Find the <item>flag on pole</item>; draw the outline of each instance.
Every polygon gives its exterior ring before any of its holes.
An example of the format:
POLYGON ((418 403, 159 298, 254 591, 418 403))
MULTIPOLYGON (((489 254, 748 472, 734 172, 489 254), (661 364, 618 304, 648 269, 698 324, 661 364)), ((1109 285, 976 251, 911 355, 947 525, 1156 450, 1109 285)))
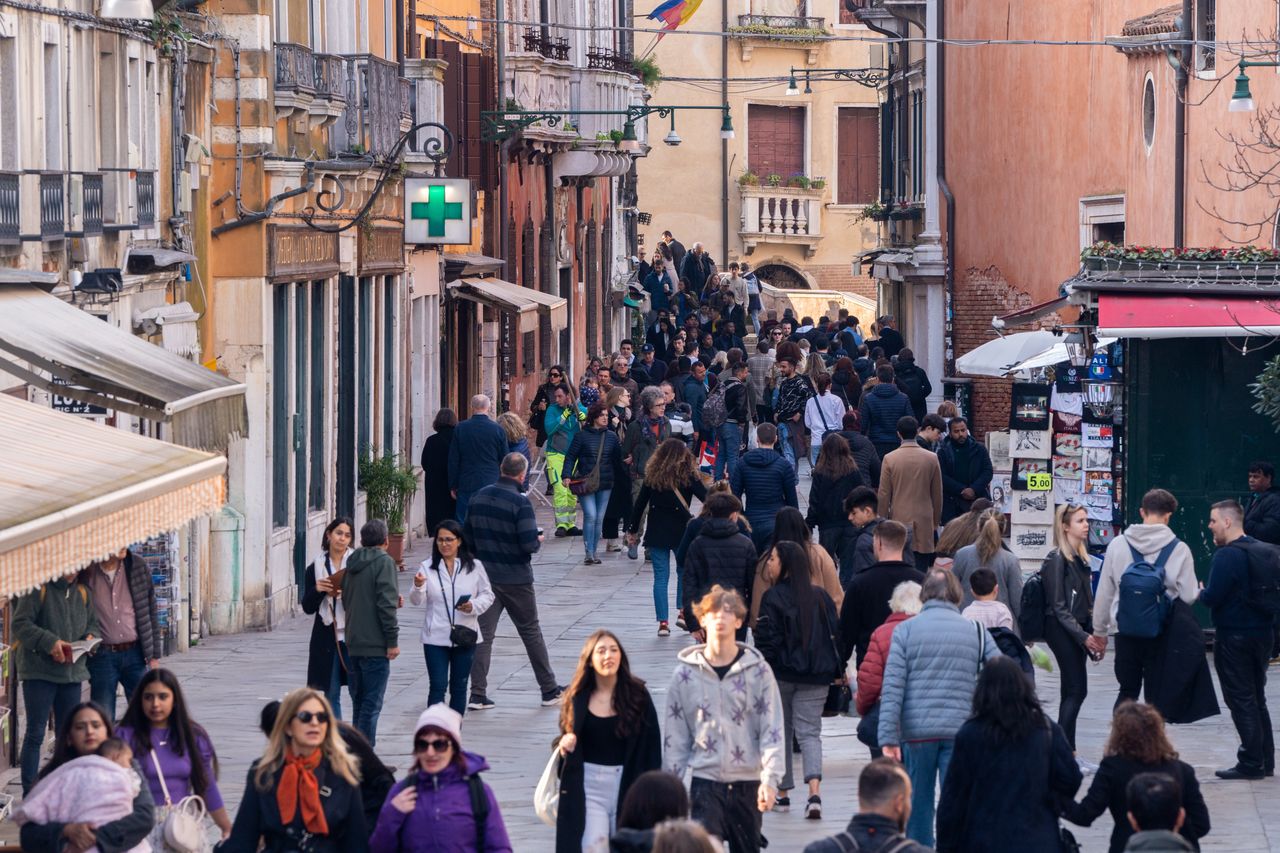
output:
POLYGON ((703 0, 666 0, 651 12, 646 18, 653 20, 662 21, 664 25, 658 37, 659 42, 667 32, 673 31, 687 22, 697 10, 701 4, 703 0))

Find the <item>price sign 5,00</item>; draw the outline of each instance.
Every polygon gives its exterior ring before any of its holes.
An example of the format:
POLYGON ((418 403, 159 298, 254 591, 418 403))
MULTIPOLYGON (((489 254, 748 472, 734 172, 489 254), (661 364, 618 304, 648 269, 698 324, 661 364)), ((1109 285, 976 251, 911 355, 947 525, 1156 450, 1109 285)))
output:
POLYGON ((1027 488, 1031 491, 1048 491, 1052 489, 1053 485, 1051 473, 1030 473, 1027 477, 1027 488))

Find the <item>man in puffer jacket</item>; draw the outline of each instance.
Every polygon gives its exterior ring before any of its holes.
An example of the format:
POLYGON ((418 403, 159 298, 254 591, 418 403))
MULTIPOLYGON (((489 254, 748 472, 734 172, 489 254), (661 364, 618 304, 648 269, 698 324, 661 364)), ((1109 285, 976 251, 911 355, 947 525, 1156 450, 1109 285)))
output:
POLYGON ((758 550, 762 550, 772 538, 777 511, 784 506, 798 507, 796 488, 796 470, 774 449, 778 438, 778 427, 768 423, 757 426, 758 447, 744 454, 730 477, 731 490, 746 506, 745 514, 752 529, 752 540, 758 550))
POLYGON ((896 363, 894 383, 909 399, 913 416, 919 420, 923 419, 926 412, 927 397, 932 393, 932 387, 926 372, 915 363, 914 354, 910 349, 904 348, 899 352, 896 363))
MULTIPOLYGON (((742 505, 734 495, 718 493, 707 498, 706 508, 710 517, 690 545, 683 562, 684 615, 686 627, 700 642, 703 636, 695 612, 694 603, 701 599, 713 586, 736 590, 749 607, 758 554, 750 538, 740 532, 738 523, 742 505)), ((738 632, 738 641, 746 640, 745 622, 738 632)))
POLYGON ((936 784, 946 776, 957 732, 970 715, 977 677, 984 662, 1001 653, 983 627, 962 617, 958 608, 963 593, 954 574, 946 570, 930 570, 920 592, 923 607, 919 615, 899 625, 893 632, 882 685, 878 740, 886 756, 904 762, 912 783, 912 809, 907 836, 923 845, 934 846, 934 807, 936 784))
POLYGON ((876 369, 878 383, 863 395, 859 410, 861 431, 870 439, 881 459, 901 445, 896 428, 899 418, 906 416, 914 416, 910 399, 898 389, 894 382, 894 369, 886 363, 876 369))

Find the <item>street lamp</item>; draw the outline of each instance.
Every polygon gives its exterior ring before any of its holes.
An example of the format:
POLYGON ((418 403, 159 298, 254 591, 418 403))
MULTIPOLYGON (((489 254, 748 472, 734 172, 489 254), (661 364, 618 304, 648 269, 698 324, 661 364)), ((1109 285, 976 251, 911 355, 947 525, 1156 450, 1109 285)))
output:
POLYGON ((1263 60, 1241 59, 1238 65, 1239 73, 1235 79, 1235 88, 1229 106, 1229 112, 1253 112, 1255 107, 1250 88, 1250 81, 1246 71, 1248 67, 1280 67, 1280 60, 1263 60))
POLYGON ((99 17, 106 19, 119 20, 143 20, 150 21, 154 19, 154 8, 152 0, 102 0, 99 17))
POLYGON ((620 150, 630 153, 631 152, 639 151, 641 147, 637 137, 634 123, 629 117, 624 125, 621 139, 619 145, 620 150))
POLYGON ((735 135, 731 120, 729 109, 725 106, 724 110, 722 124, 720 132, 720 136, 722 140, 732 140, 735 135))
POLYGON ((1067 334, 1064 338, 1064 342, 1069 362, 1073 367, 1084 368, 1088 366, 1092 356, 1090 349, 1088 332, 1084 329, 1076 329, 1067 334))
POLYGON ((681 144, 682 140, 675 130, 675 115, 672 111, 670 128, 669 132, 663 141, 669 146, 675 147, 681 144))
POLYGON ((794 69, 792 69, 785 94, 788 96, 794 96, 799 94, 799 91, 794 69))

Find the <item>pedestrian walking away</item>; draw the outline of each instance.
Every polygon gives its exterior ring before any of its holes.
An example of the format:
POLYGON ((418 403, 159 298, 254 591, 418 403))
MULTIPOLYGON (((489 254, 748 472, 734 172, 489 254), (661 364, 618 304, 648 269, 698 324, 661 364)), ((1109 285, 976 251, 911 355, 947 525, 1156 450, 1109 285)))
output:
POLYGON ((467 707, 471 710, 485 710, 495 706, 487 693, 487 679, 492 645, 502 613, 507 610, 522 640, 541 691, 543 706, 557 705, 563 688, 557 684, 539 622, 531 559, 541 546, 543 535, 537 524, 533 508, 521 489, 528 471, 528 460, 519 453, 511 453, 502 461, 500 482, 476 493, 473 512, 464 527, 463 539, 474 546, 475 555, 483 565, 494 595, 494 602, 479 616, 480 637, 471 671, 471 694, 467 707))
POLYGON ((734 853, 760 853, 762 814, 773 806, 784 769, 783 715, 781 698, 774 677, 759 650, 734 640, 747 619, 747 604, 739 593, 716 585, 696 602, 694 613, 706 627, 706 643, 683 649, 667 691, 664 764, 679 779, 691 770, 690 796, 693 818, 726 842, 734 853))
MULTIPOLYGON (((744 602, 749 602, 753 586, 758 553, 751 540, 741 532, 738 523, 741 504, 733 495, 721 493, 707 497, 707 509, 710 516, 690 545, 683 564, 684 617, 687 628, 699 643, 705 639, 697 617, 697 604, 713 588, 736 591, 744 602)), ((740 642, 746 640, 746 617, 736 637, 740 642)))
MULTIPOLYGON (((646 479, 647 465, 659 447, 671 437, 671 425, 666 416, 667 401, 661 387, 649 387, 642 391, 639 400, 639 413, 635 420, 627 426, 621 449, 623 460, 628 467, 630 479, 632 516, 634 516, 640 493, 646 479)), ((645 510, 639 513, 639 524, 628 524, 628 531, 637 533, 644 526, 645 510)), ((628 546, 628 557, 633 560, 639 558, 635 543, 628 546)), ((692 468, 692 459, 688 461, 692 468)))
POLYGON ((16 599, 12 605, 12 635, 17 641, 17 675, 22 691, 26 721, 20 755, 21 781, 24 794, 30 790, 36 779, 48 718, 53 713, 55 729, 62 730, 82 694, 82 686, 89 676, 85 654, 75 655, 71 644, 99 637, 100 632, 89 589, 72 572, 16 599))
POLYGON ((1128 807, 1127 786, 1138 775, 1153 773, 1164 775, 1175 781, 1181 789, 1185 819, 1179 831, 1193 850, 1198 848, 1198 841, 1210 832, 1210 816, 1193 768, 1181 760, 1166 735, 1165 724, 1158 710, 1151 705, 1127 701, 1116 708, 1101 763, 1096 770, 1088 791, 1081 801, 1062 800, 1064 819, 1081 826, 1089 826, 1106 811, 1110 812, 1114 825, 1110 836, 1109 853, 1122 853, 1135 830, 1127 817, 1128 807))
POLYGON ((618 827, 622 806, 628 793, 640 775, 662 767, 662 736, 655 706, 643 681, 632 675, 627 657, 616 635, 604 629, 593 632, 584 645, 574 677, 566 689, 560 716, 560 734, 555 745, 561 757, 560 788, 556 828, 556 853, 603 850, 618 827))
POLYGON ((443 519, 453 519, 456 515, 456 500, 449 486, 449 464, 451 448, 458 420, 455 412, 448 408, 442 408, 436 413, 433 423, 433 433, 424 443, 420 461, 423 472, 423 488, 427 530, 429 535, 433 535, 436 527, 443 519))
POLYGON ((249 853, 297 850, 302 844, 315 853, 365 853, 369 848, 359 781, 359 767, 338 734, 337 723, 322 693, 310 688, 299 688, 284 696, 265 752, 249 768, 243 795, 229 838, 220 845, 218 853, 249 853))
POLYGON ((918 446, 915 441, 918 425, 913 417, 907 416, 899 420, 896 427, 901 446, 883 458, 878 503, 879 512, 887 518, 907 525, 912 531, 912 551, 917 567, 923 570, 932 564, 935 551, 935 532, 941 522, 943 495, 941 473, 937 455, 918 446))
MULTIPOLYGON (((628 549, 634 554, 640 529, 647 511, 650 520, 645 528, 643 544, 652 557, 653 573, 653 601, 659 636, 669 636, 669 580, 672 567, 672 553, 679 545, 692 518, 690 506, 694 497, 705 501, 708 493, 695 470, 692 456, 684 442, 669 438, 660 444, 647 462, 642 484, 634 505, 628 531, 628 549)), ((678 563, 676 600, 679 607, 684 607, 683 582, 678 563)))
POLYGON ((913 415, 919 421, 923 420, 927 412, 927 399, 934 391, 925 371, 916 364, 913 351, 904 347, 898 352, 894 367, 894 383, 909 399, 913 415))
POLYGON ((1176 779, 1157 773, 1145 773, 1133 778, 1126 788, 1127 820, 1135 831, 1124 849, 1133 853, 1174 853, 1197 850, 1195 846, 1179 833, 1186 820, 1186 810, 1181 804, 1181 794, 1176 779))
POLYGON ((937 849, 942 853, 1020 853, 1028 850, 1063 853, 1072 853, 1063 844, 1058 822, 1057 802, 1073 798, 1083 779, 1063 731, 1044 714, 1032 683, 1013 659, 997 655, 982 668, 972 700, 972 714, 956 734, 937 809, 937 849))
POLYGON ((837 835, 813 842, 804 848, 804 853, 849 853, 854 850, 863 853, 930 853, 930 849, 905 837, 904 833, 910 815, 912 798, 911 782, 900 762, 878 757, 863 768, 858 781, 858 813, 853 816, 845 830, 837 835))
POLYGON ((683 780, 664 770, 651 770, 637 777, 624 798, 617 820, 618 830, 610 839, 610 853, 649 853, 653 848, 656 826, 668 821, 688 819, 690 812, 689 798, 683 780))
POLYGON ((774 449, 780 437, 776 426, 765 423, 756 428, 758 447, 744 454, 737 468, 730 477, 732 491, 745 505, 745 514, 752 528, 752 539, 758 550, 763 550, 771 539, 777 511, 785 506, 798 507, 796 470, 774 449))
POLYGON ((837 434, 843 426, 843 417, 847 408, 843 400, 831 391, 832 381, 830 374, 823 372, 815 380, 816 394, 807 401, 805 411, 805 425, 810 434, 810 444, 809 457, 811 469, 817 465, 819 453, 823 445, 824 438, 829 434, 837 434))
POLYGON ((984 512, 980 518, 978 540, 973 544, 960 549, 955 556, 953 570, 961 584, 963 599, 961 605, 962 609, 970 606, 976 600, 970 589, 970 580, 975 571, 986 569, 993 573, 998 585, 997 600, 1010 610, 1015 626, 1021 611, 1023 582, 1021 569, 1018 559, 1004 547, 1002 529, 1003 515, 994 508, 984 512))
MULTIPOLYGON (((871 389, 865 389, 859 406, 860 429, 874 445, 878 454, 883 461, 887 454, 897 449, 902 442, 896 430, 898 425, 904 417, 913 417, 910 399, 894 385, 894 373, 891 365, 883 364, 876 368, 876 383, 871 389)), ((913 430, 911 441, 915 438, 913 430)))
POLYGON ((456 427, 449 451, 449 487, 457 502, 456 517, 459 522, 465 522, 471 496, 477 491, 497 481, 500 462, 508 451, 508 435, 490 416, 491 401, 486 395, 478 394, 471 399, 472 416, 456 427))
POLYGON ((427 708, 418 718, 413 737, 412 763, 406 778, 396 783, 382 808, 368 846, 371 853, 424 853, 445 849, 462 853, 511 853, 513 848, 495 794, 480 775, 491 768, 481 755, 464 750, 461 737, 462 716, 441 703, 427 708))
POLYGON ((961 590, 955 576, 947 570, 932 570, 922 583, 922 611, 897 627, 892 636, 883 681, 877 739, 886 756, 903 761, 912 780, 913 802, 907 836, 920 843, 932 847, 934 836, 934 799, 937 784, 946 779, 957 733, 970 715, 976 680, 986 661, 1001 655, 985 629, 960 615, 961 590))
MULTIPOLYGON (((781 696, 784 716, 784 744, 791 745, 793 735, 800 744, 803 761, 803 780, 809 790, 804 817, 819 820, 822 815, 820 788, 822 777, 822 712, 830 684, 844 677, 844 661, 839 657, 834 630, 838 611, 828 592, 813 582, 809 558, 802 545, 792 542, 778 542, 767 556, 768 570, 778 581, 764 593, 759 618, 753 630, 756 645, 771 667, 781 696)), ((784 749, 784 771, 774 809, 786 812, 791 806, 789 794, 794 786, 791 749, 784 749)))
POLYGON ((593 405, 588 411, 584 428, 576 432, 566 452, 562 468, 562 476, 571 489, 580 499, 583 509, 583 525, 584 563, 589 565, 602 563, 597 554, 604 515, 614 483, 614 473, 621 459, 620 443, 615 432, 609 428, 610 410, 604 402, 593 405))
POLYGON ((716 430, 717 440, 716 462, 713 471, 713 479, 719 480, 732 475, 739 465, 747 429, 749 429, 753 414, 751 403, 750 370, 747 361, 738 361, 727 369, 723 383, 724 393, 725 419, 716 430))
MULTIPOLYGON (((846 439, 839 433, 831 433, 826 436, 812 474, 806 521, 819 532, 819 542, 843 572, 845 566, 852 567, 857 537, 854 527, 844 507, 845 500, 854 490, 867 484, 846 439)), ((847 582, 842 573, 842 582, 847 582)))
MULTIPOLYGON (((399 655, 397 610, 399 602, 396 580, 396 564, 386 552, 388 533, 386 523, 378 518, 366 523, 360 530, 361 546, 350 558, 342 580, 342 595, 346 610, 345 640, 349 656, 351 689, 353 701, 352 723, 375 747, 377 726, 390 673, 390 663, 399 655)), ((333 712, 326 699, 326 712, 333 712)))
POLYGON ((444 702, 446 689, 449 695, 449 706, 460 715, 465 714, 469 694, 468 685, 480 632, 480 616, 493 605, 495 597, 483 564, 474 557, 461 525, 448 520, 440 525, 434 538, 431 558, 423 561, 413 579, 410 602, 414 606, 425 605, 421 638, 429 681, 428 706, 444 702))
POLYGON ((164 822, 172 808, 189 795, 200 797, 207 811, 202 829, 204 837, 211 842, 226 839, 230 833, 232 824, 218 785, 218 759, 211 739, 205 729, 192 719, 177 678, 170 670, 161 668, 147 672, 132 697, 115 735, 130 746, 157 807, 157 821, 150 840, 153 850, 164 851, 164 822))
POLYGON ((308 567, 304 576, 304 589, 300 603, 304 613, 314 615, 309 647, 306 685, 324 692, 337 718, 341 720, 341 687, 350 683, 350 660, 345 641, 346 614, 341 597, 343 577, 353 550, 354 527, 349 518, 339 517, 328 523, 322 536, 321 553, 308 567))
POLYGON ((907 529, 898 522, 883 520, 876 524, 872 534, 875 562, 854 576, 845 590, 840 616, 841 651, 847 661, 850 655, 856 655, 855 664, 859 668, 867 655, 873 632, 890 617, 890 598, 900 583, 911 581, 922 585, 926 576, 904 555, 908 537, 907 529))
MULTIPOLYGON (((768 545, 761 554, 757 564, 750 596, 750 616, 748 624, 754 631, 764 593, 778 582, 776 562, 771 569, 768 557, 772 549, 782 542, 793 542, 802 548, 810 573, 812 585, 823 588, 832 600, 838 613, 845 597, 834 561, 822 546, 812 541, 812 532, 802 514, 795 508, 785 507, 777 513, 773 535, 768 545)), ((837 623, 833 619, 832 628, 837 623)))
POLYGON ((113 720, 116 716, 117 687, 122 687, 127 701, 132 695, 145 672, 156 667, 163 652, 155 589, 149 568, 141 558, 125 548, 100 563, 92 564, 82 572, 80 580, 88 588, 101 632, 101 643, 88 658, 90 697, 105 709, 113 720))
POLYGON ((857 730, 858 739, 870 749, 872 759, 879 759, 882 755, 878 740, 879 705, 883 684, 884 669, 889 653, 892 634, 898 625, 920 612, 922 605, 920 598, 921 585, 913 581, 904 581, 896 586, 888 603, 890 614, 884 622, 872 632, 865 657, 857 668, 855 702, 855 708, 860 718, 857 730))

